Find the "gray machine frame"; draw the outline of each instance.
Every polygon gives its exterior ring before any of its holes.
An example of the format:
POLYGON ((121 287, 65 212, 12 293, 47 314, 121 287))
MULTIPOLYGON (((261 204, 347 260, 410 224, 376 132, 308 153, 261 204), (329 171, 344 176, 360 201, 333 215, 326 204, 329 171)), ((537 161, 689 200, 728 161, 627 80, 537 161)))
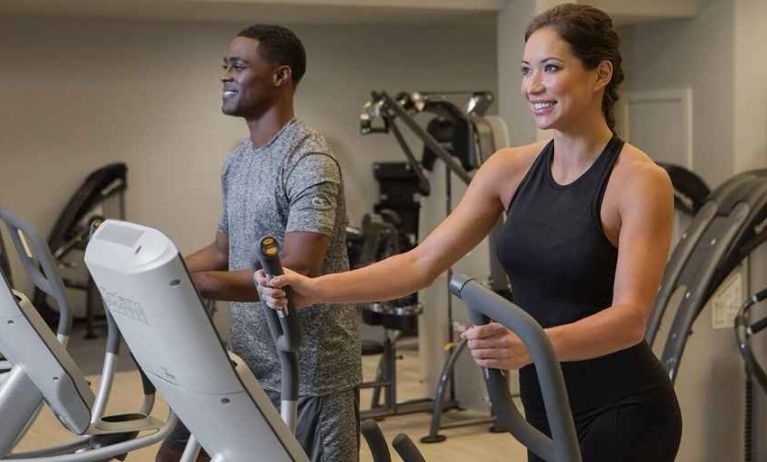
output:
POLYGON ((11 438, 2 442, 5 450, 0 456, 0 460, 21 460, 36 462, 91 462, 102 461, 159 442, 169 434, 175 422, 173 416, 164 423, 150 416, 143 414, 102 417, 99 410, 94 411, 95 397, 82 372, 60 342, 55 337, 36 309, 24 295, 11 289, 3 277, 0 286, 0 348, 14 364, 11 376, 0 388, 0 411, 4 417, 1 427, 5 429, 2 434, 11 438), (74 434, 85 436, 64 444, 25 453, 10 454, 9 450, 16 444, 16 429, 26 428, 29 422, 26 412, 17 412, 37 407, 37 399, 44 400, 62 424, 74 434), (106 435, 122 435, 116 444, 101 447, 100 438, 106 435), (29 406, 18 406, 19 386, 24 386, 31 391, 20 395, 28 398, 29 406), (152 431, 149 435, 132 439, 128 435, 141 431, 152 431), (87 451, 74 453, 83 449, 87 451))
MULTIPOLYGON (((64 294, 63 284, 56 270, 49 249, 45 246, 32 225, 17 217, 7 209, 0 207, 0 221, 4 223, 22 264, 34 286, 52 296, 56 302, 61 313, 56 333, 58 341, 65 347, 69 338, 71 327, 71 310, 64 294)), ((0 426, 0 456, 8 454, 24 435, 39 411, 43 401, 43 396, 21 367, 13 367, 2 383, 3 387, 0 391, 0 406, 13 404, 14 413, 10 413, 0 426)), ((2 350, 4 355, 10 359, 11 353, 2 350)), ((9 288, 8 281, 4 278, 3 283, 9 288)))
POLYGON ((137 362, 199 444, 216 462, 250 460, 256 454, 269 461, 308 461, 307 456, 247 366, 233 354, 228 354, 206 311, 203 303, 175 246, 170 239, 155 229, 116 220, 107 220, 95 232, 86 251, 85 261, 109 311, 118 325, 137 362))
POLYGON ((711 296, 737 265, 767 238, 764 222, 767 217, 767 170, 755 170, 734 176, 714 191, 700 209, 674 249, 667 265, 645 336, 646 341, 652 345, 664 319, 674 317, 660 359, 673 382, 676 378, 686 343, 693 324, 711 296), (685 290, 682 300, 674 314, 669 311, 670 302, 678 290, 685 290))
POLYGON ((0 209, 0 219, 7 227, 20 258, 34 285, 56 299, 61 316, 55 337, 37 310, 22 293, 13 291, 9 281, 0 273, 0 350, 13 364, 12 370, 0 385, 0 412, 4 417, 0 425, 0 460, 25 459, 35 461, 51 460, 81 462, 102 460, 152 444, 164 438, 172 427, 173 416, 163 427, 162 422, 148 416, 154 402, 154 391, 146 386, 144 401, 140 413, 103 417, 114 373, 114 365, 119 345, 119 333, 111 328, 99 394, 95 397, 82 372, 65 349, 71 327, 71 312, 64 296, 63 285, 57 272, 48 248, 38 236, 35 228, 6 209, 0 209), (31 425, 44 400, 67 430, 82 436, 64 444, 25 453, 11 454, 12 450, 31 425), (134 440, 130 434, 139 431, 152 431, 149 435, 134 440), (74 450, 88 450, 74 455, 74 450))
MULTIPOLYGON (((581 462, 582 458, 562 372, 550 341, 542 328, 527 312, 478 282, 466 276, 457 275, 450 280, 450 290, 467 304, 472 322, 477 325, 485 324, 494 319, 515 333, 522 341, 533 358, 540 385, 552 437, 547 436, 528 423, 516 407, 510 394, 508 381, 504 371, 493 369, 483 369, 487 390, 498 420, 519 442, 543 459, 552 462, 581 462)), ((390 458, 384 437, 373 421, 365 421, 362 426, 362 431, 370 446, 378 448, 378 457, 374 457, 374 462, 389 462, 390 458)), ((392 445, 404 462, 425 462, 424 458, 407 435, 401 433, 393 440, 392 445)))
MULTIPOLYGON (((362 134, 381 133, 393 133, 412 170, 419 179, 419 188, 425 195, 430 192, 430 184, 396 122, 398 119, 412 131, 437 158, 444 162, 448 177, 453 175, 466 185, 470 183, 472 175, 448 150, 414 119, 414 115, 425 112, 456 117, 457 108, 446 101, 447 96, 466 95, 470 96, 464 113, 459 116, 469 128, 468 156, 476 168, 485 162, 496 150, 492 125, 482 117, 494 100, 493 94, 489 92, 402 92, 395 98, 383 91, 372 93, 372 100, 366 103, 360 118, 362 134)), ((425 443, 437 443, 445 440, 446 436, 438 432, 443 429, 480 424, 493 423, 493 431, 505 431, 505 427, 499 425, 494 416, 466 419, 456 422, 444 423, 442 418, 444 411, 461 408, 455 397, 454 376, 453 370, 458 357, 467 349, 465 340, 454 341, 452 298, 447 296, 448 342, 453 345, 440 373, 433 398, 427 398, 401 402, 397 402, 396 381, 396 370, 393 359, 395 355, 392 340, 387 340, 376 380, 364 383, 362 388, 374 388, 374 407, 361 413, 364 418, 376 418, 428 411, 432 412, 429 433, 420 440, 425 443), (377 405, 381 387, 384 388, 384 406, 377 405)), ((510 294, 508 279, 496 257, 497 240, 504 221, 500 218, 489 234, 490 285, 494 291, 505 294, 510 294)), ((452 198, 448 186, 446 215, 450 215, 452 198)), ((452 269, 448 269, 448 278, 452 277, 452 269)))
POLYGON ((13 286, 13 284, 11 268, 2 232, 0 232, 0 270, 4 275, 7 281, 9 281, 10 285, 13 286))
POLYGON ((552 437, 548 437, 527 422, 515 406, 509 392, 508 382, 502 370, 484 368, 485 380, 493 407, 499 420, 512 435, 532 451, 546 460, 560 462, 581 462, 581 456, 578 441, 561 368, 549 339, 539 324, 525 311, 471 278, 460 275, 451 278, 450 290, 467 304, 473 322, 477 325, 486 324, 492 319, 504 325, 518 336, 532 356, 539 381, 552 437))
MULTIPOLYGON (((2 233, 0 229, 0 272, 8 282, 10 287, 13 287, 12 273, 10 264, 2 233)), ((0 384, 5 380, 13 365, 0 354, 0 384)))
POLYGON ((741 307, 735 320, 734 327, 738 348, 744 362, 748 375, 754 378, 763 391, 767 392, 767 373, 757 359, 755 354, 751 345, 751 337, 767 327, 767 317, 763 317, 759 320, 755 322, 751 322, 751 310, 754 306, 767 298, 767 289, 762 289, 760 292, 753 294, 747 298, 741 307))
MULTIPOLYGON (((273 338, 281 366, 281 399, 280 416, 294 435, 297 428, 297 415, 299 392, 299 367, 298 352, 301 342, 300 330, 298 316, 292 301, 292 294, 288 288, 288 304, 284 309, 274 310, 263 304, 261 306, 264 312, 268 327, 273 338)), ((274 277, 284 274, 280 258, 280 245, 276 238, 271 236, 265 236, 257 244, 251 254, 251 266, 254 272, 262 267, 268 277, 274 277)))

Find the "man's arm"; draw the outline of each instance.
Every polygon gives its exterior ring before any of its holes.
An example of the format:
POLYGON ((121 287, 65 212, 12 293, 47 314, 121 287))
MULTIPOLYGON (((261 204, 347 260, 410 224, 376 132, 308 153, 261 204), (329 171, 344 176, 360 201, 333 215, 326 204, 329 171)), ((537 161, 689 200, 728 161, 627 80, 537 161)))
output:
POLYGON ((185 258, 185 263, 190 273, 195 273, 205 271, 222 271, 228 269, 229 246, 229 240, 228 235, 218 230, 214 242, 190 255, 185 258))
MULTIPOLYGON (((281 250, 282 265, 302 274, 314 276, 319 275, 328 249, 336 220, 337 205, 341 191, 341 177, 340 168, 334 158, 322 153, 314 153, 302 157, 292 168, 287 181, 286 192, 289 199, 289 215, 281 250)), ((251 268, 234 271, 220 271, 227 268, 208 269, 201 266, 199 272, 194 273, 194 281, 203 297, 219 300, 252 302, 259 299, 251 268)), ((215 255, 215 249, 206 248, 199 252, 210 252, 215 255)), ((225 246, 228 255, 228 237, 225 246)))
POLYGON ((217 300, 252 300, 254 293, 257 300, 257 293, 254 289, 249 291, 248 282, 243 279, 241 272, 228 272, 229 242, 228 234, 218 230, 214 242, 185 258, 185 263, 200 294, 205 298, 217 300))
MULTIPOLYGON (((195 284, 203 297, 217 300, 249 302, 258 301, 258 294, 252 278, 253 274, 250 269, 235 271, 200 271, 192 273, 195 284)), ((309 232, 292 232, 285 235, 281 252, 281 260, 283 265, 308 276, 316 276, 320 274, 321 267, 329 244, 329 238, 322 234, 309 232)), ((210 247, 215 247, 215 243, 188 257, 204 256, 216 252, 210 247)))
MULTIPOLYGON (((321 274, 321 268, 329 246, 330 240, 327 236, 319 233, 309 232, 291 232, 285 234, 281 256, 283 266, 288 267, 304 275, 311 277, 315 277, 321 274)), ((252 271, 249 275, 252 284, 252 271)))

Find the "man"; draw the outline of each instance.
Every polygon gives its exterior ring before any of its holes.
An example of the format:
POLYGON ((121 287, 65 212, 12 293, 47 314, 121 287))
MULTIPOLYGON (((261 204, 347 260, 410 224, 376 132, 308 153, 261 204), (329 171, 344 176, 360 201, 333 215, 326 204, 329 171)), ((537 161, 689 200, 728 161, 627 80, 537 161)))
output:
MULTIPOLYGON (((340 168, 323 137, 294 118, 293 100, 296 87, 304 74, 306 66, 305 52, 300 40, 289 30, 279 26, 255 25, 242 31, 230 43, 224 62, 222 113, 245 119, 250 135, 227 159, 222 174, 223 210, 215 241, 187 258, 186 263, 202 296, 213 299, 233 301, 230 348, 245 360, 278 409, 280 400, 280 365, 262 308, 259 303, 248 260, 254 244, 263 236, 274 235, 282 244, 282 264, 309 276, 348 270, 345 242, 346 213, 340 168)), ((302 346, 299 352, 300 380, 297 438, 313 461, 354 461, 358 460, 359 386, 361 381, 360 342, 357 323, 353 305, 312 306, 299 311, 302 346)), ((163 443, 156 461, 178 461, 189 434, 182 427, 163 443)))

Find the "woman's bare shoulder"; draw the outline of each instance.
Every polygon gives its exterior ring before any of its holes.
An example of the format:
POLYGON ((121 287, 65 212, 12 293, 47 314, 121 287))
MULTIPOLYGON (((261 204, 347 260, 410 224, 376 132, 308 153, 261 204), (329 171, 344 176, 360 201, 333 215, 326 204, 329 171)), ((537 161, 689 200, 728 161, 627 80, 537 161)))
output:
POLYGON ((670 191, 672 187, 668 173, 661 167, 646 153, 640 149, 626 142, 615 166, 614 174, 617 178, 623 189, 627 189, 634 193, 638 193, 650 190, 655 190, 670 191))
POLYGON ((488 160, 488 164, 492 163, 494 167, 502 164, 507 172, 522 170, 522 173, 526 172, 529 167, 533 162, 545 145, 547 141, 542 141, 525 145, 504 148, 498 151, 488 160))

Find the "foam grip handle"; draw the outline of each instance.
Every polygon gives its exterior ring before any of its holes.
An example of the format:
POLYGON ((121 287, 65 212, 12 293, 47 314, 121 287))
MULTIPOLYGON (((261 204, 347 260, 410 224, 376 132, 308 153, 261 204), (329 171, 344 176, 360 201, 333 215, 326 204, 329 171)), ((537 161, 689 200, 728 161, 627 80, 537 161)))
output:
POLYGON ((406 434, 403 433, 396 436, 392 442, 392 445, 404 462, 425 462, 425 459, 412 441, 406 434))
POLYGON ((391 462, 391 456, 386 441, 380 428, 375 421, 368 419, 360 423, 360 430, 371 452, 373 458, 373 462, 391 462))
POLYGON ((490 323, 490 318, 479 312, 470 308, 469 307, 468 312, 471 323, 476 326, 483 325, 490 323))
POLYGON ((750 326, 749 330, 750 330, 751 334, 755 334, 767 327, 767 317, 765 317, 750 326))
MULTIPOLYGON (((512 415, 517 412, 510 394, 508 380, 504 371, 497 369, 493 369, 483 368, 483 376, 491 403, 493 403, 494 413, 497 417, 497 421, 496 426, 500 428, 507 428, 511 425, 512 415)), ((469 307, 468 311, 471 322, 475 325, 483 325, 490 323, 490 318, 479 312, 469 307)))
POLYGON ((264 272, 271 277, 275 277, 284 274, 279 255, 279 245, 275 238, 268 236, 261 239, 259 243, 259 259, 264 272))
POLYGON ((767 287, 754 295, 753 298, 754 302, 759 302, 767 298, 767 287))
MULTIPOLYGON (((267 318, 278 349, 287 352, 297 352, 300 342, 300 335, 297 316, 293 314, 290 290, 287 286, 285 289, 288 299, 288 307, 278 313, 270 309, 267 318)), ((266 236, 259 241, 252 255, 251 264, 253 271, 257 270, 258 263, 270 278, 284 274, 279 255, 280 250, 278 241, 273 236, 266 236)))

